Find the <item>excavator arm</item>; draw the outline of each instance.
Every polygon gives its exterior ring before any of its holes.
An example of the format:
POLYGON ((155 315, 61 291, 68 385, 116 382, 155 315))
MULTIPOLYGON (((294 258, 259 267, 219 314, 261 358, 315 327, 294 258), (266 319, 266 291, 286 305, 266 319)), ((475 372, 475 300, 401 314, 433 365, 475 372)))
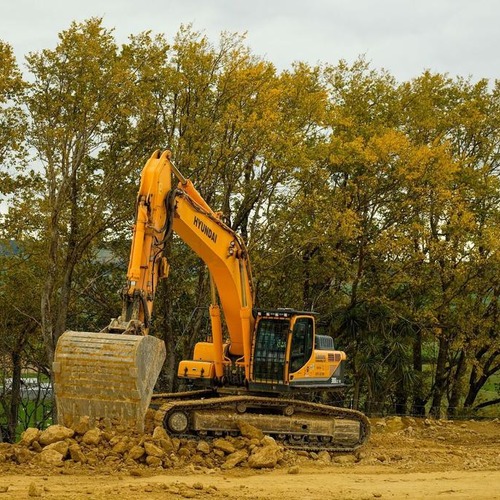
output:
POLYGON ((171 175, 170 152, 166 151, 159 157, 159 151, 155 151, 146 164, 142 171, 140 184, 136 202, 136 211, 126 284, 122 292, 122 313, 119 318, 113 319, 104 331, 108 333, 127 333, 148 335, 157 285, 159 279, 168 276, 168 265, 163 253, 164 246, 171 232, 171 226, 167 225, 169 203, 168 196, 171 191, 171 175))
MULTIPOLYGON (((244 242, 208 205, 189 180, 183 177, 171 161, 171 153, 155 151, 143 169, 136 204, 136 214, 126 284, 122 292, 122 312, 100 333, 66 331, 58 341, 53 366, 57 407, 60 421, 70 425, 85 415, 98 418, 118 416, 121 420, 135 423, 138 428, 142 427, 155 383, 165 359, 164 341, 148 335, 158 280, 167 275, 169 267, 163 252, 167 240, 173 231, 206 263, 218 293, 230 339, 228 354, 242 359, 247 380, 250 370, 249 361, 254 320, 252 314, 253 296, 250 265, 244 242), (175 187, 171 184, 174 175, 179 182, 175 187)), ((211 314, 215 376, 220 380, 223 375, 223 345, 221 315, 216 295, 212 293, 211 314)))
POLYGON ((170 160, 170 151, 163 152, 155 151, 143 169, 137 201, 136 220, 127 276, 127 284, 123 292, 123 308, 121 317, 108 327, 108 331, 127 331, 131 321, 138 324, 143 334, 147 334, 158 280, 167 275, 169 266, 162 253, 166 241, 173 231, 202 259, 209 269, 219 295, 231 342, 230 353, 237 355, 245 355, 249 336, 246 329, 253 302, 250 266, 246 249, 242 238, 222 221, 220 214, 213 211, 188 179, 181 174, 170 160), (172 188, 173 173, 178 180, 178 185, 172 188))

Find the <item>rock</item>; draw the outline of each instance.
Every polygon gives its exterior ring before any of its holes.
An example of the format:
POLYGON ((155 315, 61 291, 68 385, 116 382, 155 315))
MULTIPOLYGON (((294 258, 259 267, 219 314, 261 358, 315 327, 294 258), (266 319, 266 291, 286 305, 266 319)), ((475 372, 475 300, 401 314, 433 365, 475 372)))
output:
POLYGON ((97 464, 99 461, 100 463, 101 458, 97 456, 98 455, 94 452, 88 452, 87 454, 86 452, 87 463, 92 466, 98 465, 97 464))
POLYGON ((90 418, 89 416, 83 416, 76 425, 72 425, 76 435, 83 435, 86 433, 91 429, 90 418))
POLYGON ((118 436, 113 436, 109 441, 110 446, 113 447, 122 440, 122 437, 118 436))
POLYGON ((145 441, 147 442, 144 443, 144 448, 147 455, 159 458, 162 458, 165 454, 164 450, 158 446, 150 442, 145 441))
POLYGON ((30 483, 28 491, 28 496, 31 497, 41 497, 42 495, 41 489, 38 488, 34 482, 30 483))
POLYGON ((141 477, 145 475, 145 471, 144 471, 140 469, 131 469, 130 471, 130 475, 134 477, 141 477))
POLYGON ((63 457, 64 458, 67 456, 69 448, 69 444, 65 441, 59 441, 48 445, 44 448, 45 450, 49 449, 53 449, 60 453, 63 457))
POLYGON ((147 456, 146 461, 147 465, 148 465, 152 467, 160 467, 162 466, 162 462, 161 458, 154 456, 147 456))
POLYGON ((156 426, 154 430, 152 436, 154 440, 166 439, 170 440, 170 438, 164 428, 160 426, 156 426))
POLYGON ((100 428, 107 430, 111 430, 113 427, 113 423, 109 417, 103 417, 105 418, 101 418, 98 422, 100 428))
POLYGON ((53 449, 45 449, 38 455, 39 461, 43 464, 54 466, 62 466, 63 460, 63 455, 57 451, 53 449))
POLYGON ((198 496, 197 492, 196 491, 185 488, 180 493, 180 495, 184 498, 194 498, 198 496))
POLYGON ((71 459, 76 462, 82 463, 86 463, 87 459, 81 448, 78 444, 74 444, 70 446, 69 447, 69 451, 71 459))
POLYGON ((389 432, 396 432, 405 428, 404 422, 400 416, 393 416, 386 419, 386 430, 389 432))
POLYGON ((415 432, 413 427, 412 426, 408 426, 404 431, 404 434, 409 437, 411 437, 413 436, 415 432))
POLYGON ((190 458, 192 454, 191 450, 187 447, 182 447, 178 450, 177 455, 181 457, 190 458))
POLYGON ((157 441, 160 446, 164 451, 164 452, 168 454, 174 452, 174 445, 170 437, 168 435, 166 438, 162 438, 157 441))
POLYGON ((43 448, 42 447, 38 441, 34 441, 31 446, 33 450, 34 451, 38 453, 42 451, 43 448))
POLYGON ((1 486, 0 487, 0 493, 4 493, 8 492, 9 486, 7 485, 3 485, 1 486))
POLYGON ((210 452, 210 445, 205 441, 200 441, 197 446, 196 450, 204 454, 209 454, 210 452))
POLYGON ((123 454, 128 451, 129 447, 129 443, 128 439, 122 439, 119 441, 113 446, 112 451, 115 453, 119 454, 123 454))
POLYGON ((206 465, 204 456, 203 456, 199 454, 195 454, 191 459, 191 464, 203 467, 206 465))
POLYGON ((275 439, 270 436, 265 436, 261 439, 260 444, 263 446, 278 446, 275 440, 275 439))
POLYGON ((295 475, 295 474, 299 474, 300 470, 298 466, 293 466, 289 468, 287 473, 295 475))
POLYGON ((354 464, 356 461, 356 457, 353 455, 338 455, 340 456, 336 456, 333 458, 333 462, 337 464, 348 465, 354 464))
POLYGON ((179 450, 180 446, 181 443, 179 438, 172 438, 171 440, 174 448, 174 452, 177 452, 179 450))
POLYGON ((323 450, 318 453, 318 460, 321 462, 326 463, 330 463, 331 461, 331 457, 327 450, 323 450))
POLYGON ((277 446, 265 446, 261 448, 255 448, 252 453, 248 459, 248 463, 249 467, 257 469, 264 468, 274 468, 277 464, 278 460, 282 457, 279 449, 277 446))
POLYGON ((40 430, 36 428, 27 428, 21 435, 20 444, 24 446, 31 446, 33 442, 38 440, 41 434, 40 430))
POLYGON ((93 429, 88 430, 83 436, 81 441, 85 444, 90 445, 96 446, 100 444, 102 432, 97 428, 93 428, 93 429))
POLYGON ((134 460, 138 460, 139 459, 146 453, 145 449, 142 446, 136 445, 130 449, 128 453, 128 457, 134 460))
POLYGON ((230 454, 235 452, 237 450, 236 449, 232 443, 225 439, 221 438, 213 441, 213 447, 218 450, 222 451, 226 454, 230 454))
POLYGON ((22 447, 18 448, 14 448, 14 455, 16 460, 18 464, 25 464, 30 462, 34 455, 34 453, 27 449, 22 447))
POLYGON ((44 446, 51 444, 58 441, 62 441, 66 439, 74 437, 74 430, 61 425, 52 425, 42 432, 39 438, 40 444, 44 446))
POLYGON ((232 443, 238 451, 239 450, 248 448, 250 440, 242 436, 239 436, 233 440, 232 443))
POLYGON ((241 420, 237 422, 238 427, 240 431, 241 435, 249 439, 255 439, 262 440, 265 434, 259 429, 241 420))
POLYGON ((228 455, 224 463, 222 464, 221 468, 225 470, 234 468, 239 464, 248 458, 248 451, 241 449, 243 450, 238 450, 228 455))
POLYGON ((108 431, 104 430, 106 431, 102 431, 101 435, 101 439, 109 442, 115 437, 115 433, 112 431, 108 431))

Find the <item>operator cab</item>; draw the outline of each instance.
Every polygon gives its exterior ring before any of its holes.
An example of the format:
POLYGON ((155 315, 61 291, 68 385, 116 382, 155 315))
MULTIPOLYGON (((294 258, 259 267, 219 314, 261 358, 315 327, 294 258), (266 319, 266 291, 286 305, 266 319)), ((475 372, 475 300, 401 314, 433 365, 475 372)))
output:
POLYGON ((343 362, 345 358, 345 353, 334 350, 333 341, 331 337, 323 335, 316 335, 315 326, 315 313, 288 309, 265 310, 257 308, 254 312, 255 322, 255 332, 252 349, 251 372, 249 387, 254 390, 269 390, 271 385, 273 390, 280 390, 307 389, 320 386, 325 387, 333 386, 338 387, 343 386, 343 362))

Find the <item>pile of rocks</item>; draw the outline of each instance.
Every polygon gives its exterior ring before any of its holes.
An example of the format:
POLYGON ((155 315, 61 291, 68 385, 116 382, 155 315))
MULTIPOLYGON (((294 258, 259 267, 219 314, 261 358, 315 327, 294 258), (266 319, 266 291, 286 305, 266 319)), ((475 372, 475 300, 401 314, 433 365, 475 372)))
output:
POLYGON ((0 443, 0 463, 33 464, 44 466, 58 467, 71 464, 100 467, 104 465, 133 468, 139 466, 158 468, 169 468, 188 465, 226 470, 243 465, 254 469, 273 468, 279 465, 293 465, 299 455, 282 447, 271 436, 266 436, 258 429, 242 421, 238 424, 241 436, 207 440, 181 439, 169 436, 163 428, 157 427, 150 433, 140 434, 118 424, 102 423, 92 425, 89 419, 84 418, 73 429, 59 425, 53 425, 42 431, 34 428, 29 428, 22 434, 20 442, 16 444, 0 443))

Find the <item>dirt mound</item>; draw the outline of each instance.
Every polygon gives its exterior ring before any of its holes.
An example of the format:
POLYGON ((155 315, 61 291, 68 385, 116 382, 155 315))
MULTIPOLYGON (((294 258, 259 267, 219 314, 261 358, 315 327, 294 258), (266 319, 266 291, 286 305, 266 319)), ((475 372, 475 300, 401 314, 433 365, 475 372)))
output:
POLYGON ((500 467, 499 445, 500 441, 500 422, 441 421, 393 417, 372 420, 372 436, 368 445, 354 453, 334 454, 325 451, 319 452, 295 451, 287 449, 254 427, 242 422, 239 436, 199 440, 170 437, 162 427, 151 428, 147 433, 136 433, 118 422, 102 421, 96 425, 84 418, 73 429, 55 424, 43 431, 31 428, 24 432, 19 443, 13 444, 0 443, 0 466, 3 471, 21 467, 35 471, 95 470, 101 473, 119 471, 135 475, 155 474, 160 470, 191 469, 209 474, 218 471, 229 471, 233 469, 263 469, 286 468, 290 474, 298 473, 300 467, 313 463, 319 465, 345 467, 365 465, 388 466, 402 470, 416 471, 458 469, 485 470, 500 467))
POLYGON ((97 425, 91 423, 89 419, 83 419, 73 429, 59 425, 53 425, 42 431, 32 428, 26 430, 17 444, 0 444, 0 464, 30 465, 45 468, 76 466, 88 468, 129 469, 133 474, 135 469, 154 468, 171 469, 191 465, 199 468, 228 470, 243 464, 254 469, 270 469, 293 460, 295 454, 285 449, 271 437, 265 436, 256 428, 242 423, 240 436, 234 437, 221 437, 209 440, 181 439, 169 436, 162 427, 157 427, 148 432, 141 434, 115 422, 101 422, 97 425))
POLYGON ((497 485, 500 478, 500 422, 440 421, 394 417, 382 419, 372 419, 372 435, 368 444, 354 454, 339 454, 299 452, 284 449, 272 439, 263 437, 258 430, 242 426, 240 436, 192 441, 167 437, 162 429, 150 429, 145 435, 131 432, 117 424, 103 422, 97 427, 84 420, 74 430, 55 425, 43 432, 36 429, 27 430, 18 444, 0 444, 0 496, 19 500, 34 497, 60 500, 90 498, 107 500, 127 498, 150 500, 168 498, 192 498, 220 500, 230 498, 245 500, 264 498, 268 500, 322 498, 329 492, 340 498, 355 500, 371 498, 406 498, 414 500, 472 498, 480 500, 499 498, 497 485))
POLYGON ((497 470, 500 466, 500 421, 461 421, 421 419, 394 417, 382 419, 372 419, 372 434, 369 444, 365 449, 366 457, 366 464, 381 464, 411 471, 450 470, 497 470))

